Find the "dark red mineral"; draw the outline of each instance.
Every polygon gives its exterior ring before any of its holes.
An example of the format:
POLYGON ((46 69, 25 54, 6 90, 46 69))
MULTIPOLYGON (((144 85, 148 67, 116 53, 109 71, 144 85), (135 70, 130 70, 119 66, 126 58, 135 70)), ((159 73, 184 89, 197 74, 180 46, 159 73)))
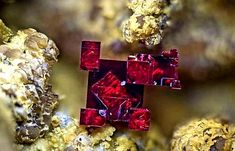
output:
POLYGON ((178 79, 178 74, 176 68, 178 65, 178 51, 175 49, 173 49, 169 51, 163 51, 161 56, 156 56, 148 54, 143 54, 131 55, 128 57, 127 70, 127 82, 131 84, 155 85, 172 87, 170 88, 175 89, 181 89, 180 82, 178 79))
POLYGON ((93 71, 97 71, 99 68, 100 49, 100 44, 101 44, 100 42, 88 41, 82 41, 81 52, 81 59, 80 68, 84 70, 93 71))
POLYGON ((148 130, 150 125, 150 113, 148 109, 140 108, 131 108, 130 111, 130 116, 131 114, 128 124, 128 126, 130 129, 143 131, 148 130))
POLYGON ((161 56, 156 56, 148 54, 142 54, 132 55, 128 57, 128 61, 105 60, 100 58, 100 42, 84 41, 82 42, 81 59, 81 68, 89 71, 87 100, 86 109, 81 109, 80 120, 80 124, 83 125, 95 127, 101 127, 107 122, 113 124, 122 122, 126 124, 131 130, 145 131, 149 129, 150 121, 150 113, 148 109, 143 108, 143 95, 144 85, 152 85, 167 86, 174 89, 180 89, 180 83, 176 69, 178 62, 178 54, 177 50, 163 51, 161 56))
POLYGON ((101 127, 105 125, 106 119, 106 111, 104 110, 92 109, 88 108, 90 109, 81 109, 80 122, 81 125, 87 125, 97 127, 101 127))

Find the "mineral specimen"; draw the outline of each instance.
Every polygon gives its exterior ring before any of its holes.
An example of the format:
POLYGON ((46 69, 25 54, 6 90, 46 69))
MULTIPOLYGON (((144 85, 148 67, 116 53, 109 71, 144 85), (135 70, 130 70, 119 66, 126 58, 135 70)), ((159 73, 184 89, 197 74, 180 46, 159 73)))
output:
MULTIPOLYGON (((112 123, 123 122, 128 123, 130 114, 128 110, 132 107, 136 108, 137 107, 142 107, 143 101, 143 86, 139 85, 127 85, 122 83, 126 78, 126 62, 122 61, 108 60, 100 59, 100 63, 99 72, 90 72, 88 82, 88 92, 86 109, 82 109, 82 113, 86 112, 88 114, 81 114, 80 123, 82 125, 93 126, 100 127, 104 117, 105 118, 105 122, 108 121, 112 123), (92 123, 86 123, 90 121, 95 121, 92 123), (92 116, 89 111, 92 111, 92 116), (95 111, 91 109, 93 109, 98 109, 95 111), (99 124, 95 125, 98 121, 99 124)), ((146 119, 147 121, 150 119, 146 119)))
POLYGON ((127 42, 133 43, 135 41, 140 41, 146 44, 151 46, 159 44, 162 38, 162 35, 164 30, 168 25, 169 24, 168 20, 170 16, 170 8, 174 7, 178 2, 177 0, 145 0, 131 0, 128 5, 130 9, 134 12, 133 14, 128 20, 124 21, 122 25, 123 35, 127 42))
POLYGON ((58 54, 58 50, 52 41, 47 38, 44 34, 39 33, 33 29, 28 29, 26 30, 18 31, 17 34, 12 36, 5 44, 0 46, 0 56, 1 60, 0 65, 1 69, 0 110, 0 116, 2 123, 6 124, 13 125, 10 129, 16 128, 14 135, 16 135, 16 142, 14 150, 29 151, 48 151, 52 150, 56 151, 60 151, 64 150, 69 151, 73 150, 88 151, 100 150, 113 151, 135 151, 146 148, 153 149, 165 150, 164 145, 165 147, 164 137, 154 131, 157 129, 151 129, 151 132, 146 133, 146 137, 143 139, 137 134, 132 134, 126 131, 122 132, 116 132, 114 127, 107 125, 99 129, 87 128, 78 125, 78 121, 64 113, 61 112, 51 113, 58 104, 57 97, 51 90, 51 88, 48 84, 49 73, 53 64, 56 60, 58 54), (158 135, 151 136, 153 131, 158 135), (48 130, 50 124, 50 130, 48 130))
POLYGON ((174 151, 183 151, 181 150, 190 151, 230 151, 234 150, 235 141, 234 137, 235 129, 234 125, 232 125, 223 120, 217 119, 213 119, 209 118, 207 119, 195 119, 180 127, 174 132, 173 137, 171 143, 171 150, 174 151))
POLYGON ((0 46, 0 98, 2 104, 12 112, 11 119, 14 119, 15 123, 15 137, 18 143, 31 143, 40 137, 42 137, 49 129, 52 113, 58 103, 57 96, 56 94, 52 92, 52 88, 48 81, 49 81, 51 67, 57 60, 57 56, 59 52, 53 41, 49 39, 46 35, 40 33, 33 29, 27 29, 25 30, 18 31, 16 35, 10 37, 8 42, 0 46))
MULTIPOLYGON (((118 125, 120 123, 128 124, 129 129, 138 130, 148 130, 150 123, 150 115, 149 110, 143 108, 143 93, 144 85, 154 85, 167 86, 174 89, 180 89, 180 83, 176 69, 178 62, 178 53, 176 49, 172 49, 171 51, 163 51, 161 56, 156 56, 144 54, 135 55, 128 58, 128 61, 120 61, 99 59, 99 63, 98 72, 89 72, 87 102, 86 109, 81 109, 80 122, 81 125, 85 125, 91 127, 102 127, 107 122, 118 125)), ((93 49, 93 45, 87 45, 87 50, 94 50, 93 54, 101 53, 99 48, 93 49)), ((85 41, 81 43, 93 43, 85 41)), ((83 47, 82 45, 81 53, 83 53, 83 47)), ((90 60, 94 60, 92 56, 90 60)), ((89 60, 89 55, 86 59, 89 60)), ((80 57, 87 57, 82 55, 80 57)))

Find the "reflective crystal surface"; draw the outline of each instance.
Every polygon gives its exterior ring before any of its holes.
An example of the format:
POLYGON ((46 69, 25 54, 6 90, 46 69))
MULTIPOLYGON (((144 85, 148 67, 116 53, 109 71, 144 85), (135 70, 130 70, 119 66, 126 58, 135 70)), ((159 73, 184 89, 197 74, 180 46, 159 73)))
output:
POLYGON ((100 42, 84 41, 82 42, 81 61, 81 69, 88 70, 89 72, 87 96, 87 100, 86 109, 81 109, 80 120, 80 124, 83 125, 95 127, 99 127, 104 126, 106 122, 113 124, 113 125, 123 123, 131 129, 133 130, 144 131, 148 130, 150 125, 150 113, 148 109, 143 108, 143 95, 144 85, 152 85, 167 86, 173 89, 180 89, 181 87, 176 68, 178 65, 178 52, 175 48, 169 51, 163 51, 161 55, 157 56, 149 54, 144 54, 130 55, 127 61, 121 61, 100 59, 100 42))
POLYGON ((99 72, 90 72, 89 75, 87 105, 88 108, 105 109, 107 110, 107 120, 111 122, 127 121, 129 116, 129 109, 132 107, 141 107, 143 102, 143 86, 137 85, 131 85, 124 83, 125 79, 126 69, 126 61, 105 60, 101 59, 100 62, 100 68, 99 72))
POLYGON ((105 125, 106 119, 106 112, 105 110, 101 110, 95 109, 88 108, 84 109, 81 109, 80 116, 80 124, 83 125, 91 126, 96 127, 101 127, 105 125))
POLYGON ((161 56, 156 56, 149 54, 143 54, 131 55, 128 57, 127 70, 127 82, 131 84, 154 85, 165 86, 166 86, 170 87, 174 89, 181 89, 180 82, 178 79, 178 73, 176 69, 178 65, 178 51, 175 49, 173 49, 169 51, 163 51, 161 56))
POLYGON ((140 108, 131 108, 130 111, 130 118, 128 124, 128 126, 130 129, 142 131, 148 130, 150 125, 150 113, 148 109, 140 108))
POLYGON ((80 68, 84 70, 92 71, 96 71, 99 70, 99 66, 100 50, 100 44, 101 44, 100 42, 88 41, 82 41, 81 52, 81 57, 80 68))

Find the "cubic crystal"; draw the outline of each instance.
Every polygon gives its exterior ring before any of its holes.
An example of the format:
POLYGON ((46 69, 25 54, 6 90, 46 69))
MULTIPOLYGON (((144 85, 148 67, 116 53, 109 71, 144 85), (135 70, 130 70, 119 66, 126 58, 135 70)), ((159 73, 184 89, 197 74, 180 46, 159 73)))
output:
POLYGON ((123 86, 122 87, 121 82, 112 72, 108 72, 105 76, 92 86, 92 92, 96 94, 96 95, 100 97, 104 96, 115 97, 128 97, 128 95, 126 91, 125 86, 123 86))
POLYGON ((141 131, 145 131, 149 129, 150 123, 150 113, 148 109, 140 108, 131 108, 130 111, 130 118, 128 123, 128 127, 131 129, 141 131))
POLYGON ((93 71, 97 71, 99 70, 99 66, 100 50, 100 44, 101 44, 100 42, 88 41, 82 41, 81 52, 81 59, 80 68, 84 70, 93 71))
POLYGON ((127 81, 128 83, 141 84, 145 84, 149 83, 150 79, 149 80, 150 76, 150 66, 149 62, 145 61, 128 61, 128 73, 127 77, 128 77, 127 81))
POLYGON ((150 85, 154 85, 167 86, 172 88, 173 89, 180 89, 180 83, 178 79, 178 74, 176 68, 178 65, 178 53, 176 49, 173 49, 169 51, 163 51, 161 56, 156 56, 148 54, 143 54, 131 55, 128 57, 127 70, 127 83, 134 84, 150 85))
POLYGON ((105 125, 106 119, 106 112, 105 110, 101 110, 95 109, 87 108, 85 109, 81 109, 80 116, 80 125, 83 125, 95 127, 101 127, 105 125))
POLYGON ((126 67, 126 62, 124 61, 105 60, 101 59, 100 62, 100 68, 99 72, 89 72, 88 87, 87 107, 90 108, 102 109, 107 110, 107 115, 106 120, 113 122, 127 121, 129 116, 128 110, 132 107, 141 107, 143 100, 143 86, 135 85, 129 85, 122 82, 125 81, 126 67))

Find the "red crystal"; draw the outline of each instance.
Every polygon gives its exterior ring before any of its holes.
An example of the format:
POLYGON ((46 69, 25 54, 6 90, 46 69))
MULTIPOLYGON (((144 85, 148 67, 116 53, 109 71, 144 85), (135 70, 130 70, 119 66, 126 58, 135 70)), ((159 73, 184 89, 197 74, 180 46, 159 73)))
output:
POLYGON ((173 89, 180 89, 180 83, 178 79, 178 74, 176 68, 178 65, 178 53, 176 49, 173 49, 169 51, 163 51, 162 55, 160 56, 156 56, 148 54, 142 54, 132 55, 128 57, 127 70, 127 82, 133 84, 154 85, 167 86, 172 88, 173 89))
POLYGON ((142 84, 149 83, 150 79, 149 80, 150 76, 150 67, 149 62, 145 61, 128 61, 128 71, 127 75, 129 78, 127 80, 128 83, 131 83, 132 82, 136 84, 142 84))
POLYGON ((84 70, 92 71, 96 71, 99 70, 99 66, 100 50, 100 42, 88 41, 82 41, 81 52, 81 61, 80 68, 84 70))
POLYGON ((112 72, 108 72, 105 76, 96 83, 93 85, 91 90, 97 95, 101 97, 103 96, 114 97, 128 97, 126 90, 124 86, 121 86, 121 82, 112 72))
POLYGON ((101 59, 100 62, 101 63, 99 72, 91 73, 89 74, 88 99, 87 103, 87 107, 97 108, 98 109, 107 109, 107 115, 106 120, 113 122, 127 121, 129 116, 129 112, 128 110, 132 107, 141 107, 143 99, 143 86, 133 85, 128 85, 121 82, 125 81, 126 67, 126 62, 122 61, 106 60, 101 59))
POLYGON ((130 129, 137 130, 145 131, 149 129, 150 123, 150 113, 148 109, 140 108, 131 108, 130 113, 130 120, 129 118, 128 126, 130 129))
POLYGON ((148 109, 142 108, 143 102, 143 95, 144 85, 154 85, 167 86, 173 89, 180 89, 181 87, 176 68, 178 65, 178 52, 175 48, 169 51, 163 51, 160 57, 148 54, 142 54, 132 55, 128 57, 128 61, 120 61, 100 59, 100 42, 86 41, 82 41, 81 62, 80 68, 89 71, 87 100, 86 109, 81 109, 80 120, 80 124, 83 125, 95 127, 99 127, 104 126, 106 122, 113 124, 121 122, 127 124, 130 129, 141 131, 145 131, 149 129, 150 123, 150 113, 148 109))
POLYGON ((127 120, 126 117, 127 117, 129 112, 128 111, 133 105, 133 103, 137 100, 133 99, 122 98, 114 97, 104 97, 103 96, 102 101, 107 108, 107 120, 114 122, 117 121, 123 121, 127 120))
POLYGON ((99 72, 90 72, 89 74, 88 83, 87 108, 107 109, 107 107, 103 101, 105 97, 115 98, 123 100, 131 100, 133 103, 133 107, 142 106, 143 98, 143 86, 139 85, 133 85, 125 84, 126 76, 126 62, 124 61, 120 61, 108 60, 100 59, 100 67, 99 72), (121 72, 118 71, 123 71, 121 72))
POLYGON ((127 93, 126 87, 121 85, 121 81, 111 72, 108 72, 105 76, 92 86, 91 91, 98 97, 100 102, 102 102, 108 111, 108 119, 111 121, 119 121, 123 120, 123 112, 125 112, 137 102, 138 104, 138 100, 127 93))
POLYGON ((80 125, 84 125, 96 127, 101 127, 105 125, 106 117, 106 112, 105 110, 101 110, 95 109, 85 108, 87 109, 81 109, 80 116, 80 125))
POLYGON ((162 52, 162 56, 170 58, 173 58, 178 59, 178 50, 176 49, 172 49, 169 51, 164 51, 162 52))

